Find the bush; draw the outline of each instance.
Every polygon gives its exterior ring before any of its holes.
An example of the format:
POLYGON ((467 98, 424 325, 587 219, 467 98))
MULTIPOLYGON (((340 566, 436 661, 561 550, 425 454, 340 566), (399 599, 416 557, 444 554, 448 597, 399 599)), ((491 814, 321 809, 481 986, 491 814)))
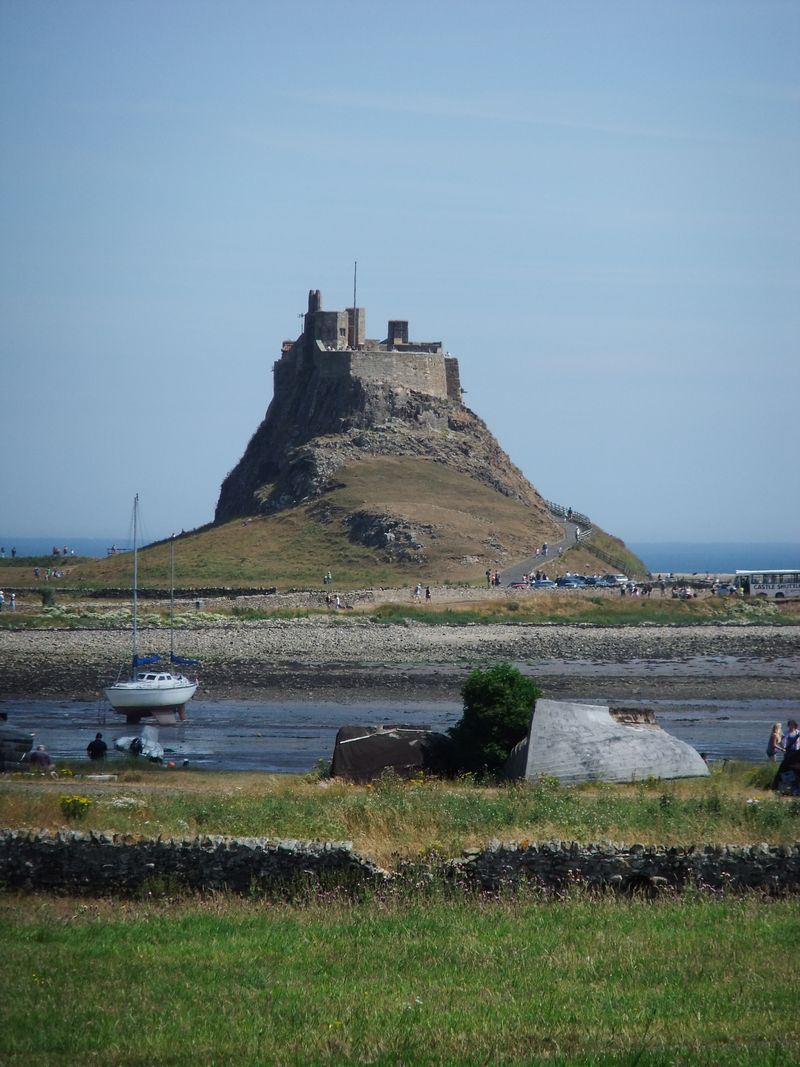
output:
POLYGON ((512 748, 527 735, 535 700, 542 694, 533 681, 525 677, 507 662, 501 662, 486 671, 475 669, 469 676, 462 689, 464 712, 461 720, 448 731, 450 742, 446 758, 451 770, 460 772, 497 774, 502 768, 512 748))

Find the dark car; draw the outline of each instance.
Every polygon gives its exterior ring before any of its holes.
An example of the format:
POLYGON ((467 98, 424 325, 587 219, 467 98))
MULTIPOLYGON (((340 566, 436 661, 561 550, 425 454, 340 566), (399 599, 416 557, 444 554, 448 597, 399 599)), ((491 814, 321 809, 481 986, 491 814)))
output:
POLYGON ((547 589, 556 587, 556 583, 549 579, 540 579, 533 582, 533 588, 538 589, 547 589))
POLYGON ((572 588, 572 589, 585 587, 585 582, 581 577, 573 575, 563 576, 556 579, 556 585, 562 588, 572 588))

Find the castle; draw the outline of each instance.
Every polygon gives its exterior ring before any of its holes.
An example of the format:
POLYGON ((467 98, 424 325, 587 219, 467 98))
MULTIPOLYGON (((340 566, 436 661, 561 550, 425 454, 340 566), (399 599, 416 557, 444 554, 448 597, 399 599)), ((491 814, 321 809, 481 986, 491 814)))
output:
POLYGON ((371 456, 417 456, 448 465, 508 495, 539 507, 536 491, 512 464, 482 422, 463 404, 458 362, 438 341, 410 342, 407 320, 389 320, 386 339, 380 341, 366 338, 365 310, 356 306, 336 311, 323 311, 320 291, 311 289, 300 337, 282 343, 280 358, 273 364, 274 390, 269 409, 242 456, 222 484, 215 514, 217 523, 242 515, 270 513, 319 496, 335 482, 338 468, 371 456))
POLYGON ((409 342, 408 321, 389 319, 386 339, 382 341, 367 339, 365 335, 366 309, 354 307, 339 311, 323 311, 320 290, 310 290, 303 332, 297 340, 283 342, 281 358, 274 365, 274 396, 277 401, 298 378, 332 383, 343 378, 357 379, 366 384, 373 384, 411 390, 435 397, 462 402, 458 360, 444 351, 440 341, 409 342))

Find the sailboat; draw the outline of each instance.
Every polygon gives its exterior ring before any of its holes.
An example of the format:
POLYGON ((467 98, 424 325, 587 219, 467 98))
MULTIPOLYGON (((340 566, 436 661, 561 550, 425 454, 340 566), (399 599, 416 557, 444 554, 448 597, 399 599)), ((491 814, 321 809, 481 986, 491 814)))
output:
MULTIPOLYGON (((185 720, 185 704, 194 696, 198 686, 198 680, 192 681, 180 673, 173 673, 154 666, 161 658, 156 655, 140 656, 138 647, 138 494, 134 498, 133 529, 132 660, 130 676, 104 688, 104 694, 115 711, 126 715, 126 722, 137 723, 143 718, 153 716, 162 724, 185 720)), ((190 665, 197 662, 176 656, 174 650, 174 537, 171 555, 171 616, 170 621, 171 641, 170 662, 178 665, 190 665)))

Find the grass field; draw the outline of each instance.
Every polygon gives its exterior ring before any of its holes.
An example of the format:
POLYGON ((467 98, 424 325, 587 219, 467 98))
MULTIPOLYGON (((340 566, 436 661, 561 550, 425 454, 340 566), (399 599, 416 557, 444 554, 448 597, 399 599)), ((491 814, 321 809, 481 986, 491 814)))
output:
POLYGON ((152 902, 93 901, 6 896, 0 902, 4 994, 0 1001, 0 1052, 5 1065, 170 1065, 364 1063, 380 1064, 721 1065, 744 1067, 797 1063, 798 1023, 793 975, 800 939, 797 902, 748 899, 655 904, 582 898, 545 904, 523 899, 370 901, 353 905, 333 900, 300 907, 214 898, 152 902))
MULTIPOLYGON (((294 902, 219 894, 189 895, 154 883, 141 899, 76 899, 0 892, 0 1061, 5 1065, 182 1065, 362 1063, 385 1064, 709 1065, 751 1067, 797 1063, 798 1025, 793 977, 800 941, 798 901, 755 895, 717 898, 690 888, 681 898, 653 902, 613 898, 577 888, 557 899, 523 887, 486 895, 423 876, 348 897, 332 889, 298 893, 294 902)), ((400 860, 452 855, 493 838, 639 841, 645 843, 795 842, 800 821, 800 801, 763 792, 772 767, 728 764, 708 779, 563 788, 553 781, 501 787, 421 778, 359 786, 306 777, 196 773, 130 765, 115 782, 9 776, 0 787, 0 825, 21 828, 108 830, 135 836, 253 835, 277 838, 352 839, 357 850, 392 868, 400 860), (62 799, 77 794, 90 798, 84 818, 68 818, 62 799)))

